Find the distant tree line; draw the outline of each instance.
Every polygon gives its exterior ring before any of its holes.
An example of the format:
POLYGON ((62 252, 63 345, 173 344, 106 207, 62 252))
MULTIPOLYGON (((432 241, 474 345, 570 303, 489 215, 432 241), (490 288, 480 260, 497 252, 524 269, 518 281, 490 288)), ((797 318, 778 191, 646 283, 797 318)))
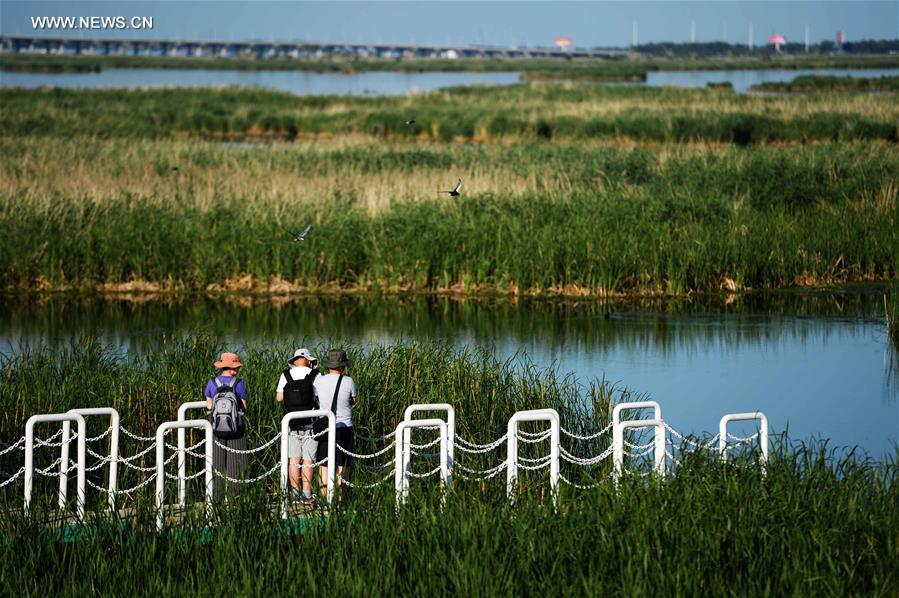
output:
MULTIPOLYGON (((733 44, 721 41, 698 43, 682 43, 666 42, 641 44, 634 47, 635 52, 645 56, 678 58, 743 56, 762 57, 776 54, 777 50, 772 45, 762 43, 750 50, 747 44, 733 44)), ((822 54, 844 53, 849 54, 880 54, 899 53, 899 40, 865 40, 844 43, 841 48, 832 40, 809 45, 809 53, 822 54)), ((790 42, 780 48, 782 53, 796 54, 805 52, 805 45, 801 42, 790 42)))

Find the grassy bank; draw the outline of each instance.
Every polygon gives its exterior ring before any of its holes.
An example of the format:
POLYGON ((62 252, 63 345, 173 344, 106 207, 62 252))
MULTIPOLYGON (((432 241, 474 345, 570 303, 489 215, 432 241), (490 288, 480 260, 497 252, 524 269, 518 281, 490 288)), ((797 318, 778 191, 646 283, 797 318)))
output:
POLYGON ((578 77, 613 80, 644 80, 647 72, 662 70, 748 70, 830 68, 894 68, 899 66, 899 58, 890 55, 832 56, 771 56, 754 58, 670 59, 621 58, 617 59, 401 59, 316 59, 191 57, 135 56, 79 56, 9 54, 0 56, 0 70, 42 72, 95 72, 109 68, 155 68, 253 70, 290 70, 316 72, 352 73, 374 71, 423 72, 469 71, 474 72, 517 71, 525 73, 537 73, 546 78, 578 77))
POLYGON ((254 90, 77 91, 5 89, 0 94, 7 108, 0 116, 0 222, 8 232, 0 241, 3 288, 294 292, 302 290, 562 294, 678 293, 894 279, 899 258, 896 195, 899 163, 893 150, 899 107, 887 96, 858 93, 779 97, 747 97, 707 90, 611 89, 585 83, 450 90, 401 98, 305 98, 254 90), (283 136, 294 141, 269 145, 223 144, 221 140, 283 136), (314 231, 303 244, 292 242, 288 232, 312 222, 314 231), (437 194, 463 178, 463 196, 456 201, 437 194), (418 120, 414 128, 401 124, 411 115, 418 120))
POLYGON ((680 143, 698 141, 732 143, 740 145, 818 141, 879 140, 894 142, 899 138, 899 107, 890 95, 832 93, 813 96, 759 97, 709 90, 616 87, 572 83, 456 88, 405 97, 366 98, 297 96, 288 93, 243 89, 207 90, 202 89, 126 90, 0 89, 0 100, 6 108, 0 115, 0 127, 6 136, 97 136, 106 138, 155 139, 187 136, 210 139, 307 139, 361 135, 382 141, 402 140, 451 142, 510 143, 536 139, 574 141, 625 139, 639 143, 654 142, 680 143), (403 124, 409 117, 416 120, 415 127, 403 124))
POLYGON ((883 76, 874 78, 826 76, 812 76, 807 75, 798 77, 789 82, 769 82, 753 85, 752 91, 775 92, 806 93, 826 91, 859 91, 866 92, 877 91, 892 92, 899 91, 899 77, 893 76, 883 76))
POLYGON ((341 144, 234 148, 199 142, 50 141, 37 138, 4 141, 5 166, 0 179, 0 220, 8 232, 0 241, 0 257, 5 266, 0 280, 5 288, 114 288, 137 280, 151 284, 133 289, 283 291, 306 289, 548 293, 674 293, 896 278, 899 219, 896 194, 899 160, 876 144, 714 151, 704 147, 624 148, 539 142, 503 147, 341 144), (455 202, 437 196, 435 190, 452 182, 454 175, 465 178, 464 196, 455 202), (315 228, 303 244, 293 242, 288 231, 312 222, 315 228))
MULTIPOLYGON (((607 481, 588 491, 563 485, 557 512, 548 505, 545 473, 524 473, 517 507, 507 507, 503 478, 473 483, 458 477, 445 508, 440 509, 433 481, 413 481, 410 507, 394 514, 391 484, 358 492, 325 522, 301 534, 284 534, 272 509, 274 479, 257 483, 216 512, 216 526, 205 532, 181 528, 159 535, 153 532, 148 490, 127 500, 138 509, 139 518, 116 532, 102 526, 76 543, 61 543, 55 530, 45 530, 39 512, 31 525, 18 516, 22 488, 14 484, 0 491, 5 504, 17 507, 0 515, 4 549, 17 557, 0 560, 0 574, 13 592, 76 595, 99 585, 116 593, 193 592, 226 584, 240 594, 301 588, 309 595, 333 595, 336 583, 346 595, 382 593, 485 595, 516 595, 535 591, 566 595, 600 593, 807 594, 811 593, 889 595, 897 584, 899 509, 896 461, 876 462, 830 453, 822 447, 781 446, 773 452, 764 477, 750 454, 728 465, 704 453, 687 459, 664 484, 628 476, 617 490, 607 481)), ((560 410, 565 428, 585 432, 608 420, 609 401, 624 398, 604 384, 581 388, 550 372, 529 368, 517 372, 487 356, 458 354, 436 347, 398 346, 386 349, 351 350, 360 396, 355 425, 380 432, 395 424, 404 405, 415 400, 449 401, 456 406, 460 436, 483 441, 501 436, 506 418, 518 408, 553 406, 560 410)), ((3 438, 19 437, 23 418, 33 412, 112 403, 122 410, 125 427, 147 434, 183 400, 195 397, 219 344, 200 338, 173 344, 142 361, 118 357, 87 339, 72 348, 5 357, 0 367, 3 438)), ((252 400, 253 445, 272 435, 277 414, 270 396, 281 360, 291 347, 249 347, 243 354, 252 400)), ((582 456, 597 454, 599 443, 566 440, 566 448, 582 456)), ((590 481, 583 468, 565 465, 562 475, 583 482, 590 481)), ((53 486, 39 479, 38 496, 50 496, 53 486)), ((272 451, 264 464, 252 460, 253 472, 277 458, 272 451)), ((91 507, 100 508, 103 501, 92 490, 91 507)), ((527 456, 538 456, 546 447, 537 447, 527 456)))

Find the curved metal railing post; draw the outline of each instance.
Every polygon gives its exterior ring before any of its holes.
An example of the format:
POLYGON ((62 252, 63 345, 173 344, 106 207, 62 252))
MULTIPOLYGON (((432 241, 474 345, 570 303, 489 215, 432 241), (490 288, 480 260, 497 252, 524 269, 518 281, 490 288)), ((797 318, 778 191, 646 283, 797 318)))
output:
POLYGON ((157 531, 161 531, 164 526, 164 496, 165 470, 165 444, 164 439, 165 433, 172 429, 203 428, 205 432, 205 474, 206 496, 206 514, 207 520, 211 519, 213 499, 213 436, 211 423, 205 419, 201 420, 173 421, 163 423, 157 428, 156 437, 156 500, 157 518, 156 523, 157 531))
POLYGON ((624 443, 624 430, 631 428, 655 427, 654 448, 654 467, 660 478, 665 476, 665 453, 666 435, 663 419, 650 419, 648 420, 635 420, 619 422, 613 429, 613 477, 616 485, 623 471, 624 443))
MULTIPOLYGON (((78 426, 77 451, 78 458, 77 465, 77 491, 76 508, 78 520, 83 520, 85 508, 86 458, 86 422, 82 415, 74 413, 67 413, 63 414, 47 414, 31 416, 26 422, 25 443, 24 501, 24 512, 27 519, 30 515, 30 509, 34 469, 33 461, 34 441, 34 427, 36 423, 51 422, 76 422, 78 426)), ((64 462, 68 462, 68 450, 60 450, 65 458, 64 462)), ((62 443, 62 449, 67 449, 68 443, 62 443)), ((62 501, 63 509, 66 501, 62 501)))
POLYGON ((726 461, 727 449, 727 430, 729 422, 738 421, 742 421, 759 420, 759 428, 760 442, 762 454, 762 462, 767 464, 769 446, 768 435, 768 420, 765 414, 757 411, 758 412, 751 412, 728 414, 722 417, 719 423, 719 450, 722 460, 726 461))
POLYGON ((449 448, 448 437, 448 423, 441 419, 423 419, 417 420, 402 421, 396 428, 395 465, 395 476, 396 508, 405 503, 409 493, 409 480, 411 476, 411 434, 409 435, 410 441, 406 441, 406 431, 414 428, 437 427, 440 434, 440 472, 444 490, 443 499, 445 503, 446 492, 451 489, 448 452, 449 448))
MULTIPOLYGON (((120 416, 116 409, 109 407, 102 407, 98 408, 82 408, 70 409, 67 413, 79 414, 85 417, 103 415, 110 417, 111 435, 110 441, 109 460, 108 503, 110 512, 115 512, 116 507, 117 473, 119 450, 120 416)), ((67 470, 70 432, 70 421, 63 422, 62 447, 62 460, 60 466, 59 494, 60 508, 64 508, 67 497, 67 488, 68 474, 67 470)))
POLYGON ((296 419, 324 416, 328 418, 328 437, 327 464, 328 472, 327 501, 330 505, 333 501, 336 478, 336 415, 328 409, 317 409, 305 411, 293 412, 284 415, 281 421, 281 441, 280 445, 281 465, 280 478, 281 500, 281 518, 287 520, 290 500, 289 487, 289 423, 296 419))
POLYGON ((538 409, 516 412, 509 420, 507 426, 507 494, 510 504, 514 504, 517 486, 518 470, 518 423, 526 421, 549 421, 551 426, 550 433, 550 480, 554 506, 558 505, 558 487, 560 471, 560 417, 555 409, 538 409))
MULTIPOLYGON (((177 433, 177 439, 178 455, 177 459, 178 471, 178 504, 183 508, 186 504, 186 430, 183 428, 178 428, 177 433)), ((186 402, 179 406, 177 413, 177 422, 186 421, 186 414, 188 410, 202 409, 206 409, 207 405, 206 400, 202 401, 196 401, 186 402)))
MULTIPOLYGON (((452 472, 454 461, 455 427, 455 409, 450 403, 432 403, 430 404, 414 404, 407 407, 404 413, 404 421, 412 421, 415 413, 433 411, 446 411, 446 416, 448 443, 448 461, 449 475, 452 476, 452 472)), ((407 445, 411 443, 411 428, 406 428, 404 435, 403 442, 407 445)))

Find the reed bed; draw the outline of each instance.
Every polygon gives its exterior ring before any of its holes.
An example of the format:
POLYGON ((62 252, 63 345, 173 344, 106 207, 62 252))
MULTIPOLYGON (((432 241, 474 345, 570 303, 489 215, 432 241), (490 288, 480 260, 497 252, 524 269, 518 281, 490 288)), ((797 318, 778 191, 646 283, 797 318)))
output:
POLYGON ((755 85, 751 88, 756 91, 775 92, 804 93, 826 91, 879 91, 894 92, 899 91, 899 77, 895 76, 867 77, 847 77, 812 75, 795 77, 791 82, 767 82, 755 85))
MULTIPOLYGON (((241 594, 302 589, 303 593, 332 596, 337 585, 345 595, 384 593, 510 595, 539 591, 572 596, 586 593, 827 594, 891 595, 899 581, 897 460, 891 457, 879 462, 822 446, 782 443, 774 450, 764 475, 752 452, 724 465, 712 454, 694 453, 665 482, 628 476, 617 489, 608 481, 583 492, 563 485, 558 510, 551 507, 543 476, 525 474, 515 508, 508 507, 502 480, 480 484, 458 480, 442 509, 434 481, 415 481, 409 506, 395 513, 390 484, 346 497, 325 520, 312 516, 302 533, 279 522, 270 484, 255 484, 218 509, 209 529, 198 516, 159 535, 153 529, 150 503, 135 501, 136 518, 113 525, 99 513, 102 503, 98 497, 86 528, 63 530, 49 525, 39 509, 30 523, 19 516, 20 495, 4 488, 3 501, 13 507, 0 514, 3 548, 17 556, 0 565, 6 587, 20 594, 46 592, 71 596, 100 587, 116 593, 203 592, 226 585, 241 594)), ((607 420, 610 403, 625 398, 600 381, 584 388, 552 371, 503 363, 480 353, 454 353, 439 346, 398 345, 382 349, 351 347, 355 363, 351 373, 359 383, 358 426, 382 431, 400 418, 400 409, 413 400, 447 400, 456 405, 461 436, 482 441, 499 436, 508 415, 518 408, 555 406, 567 428, 585 431, 607 420)), ((1 434, 19 436, 25 414, 77 405, 114 404, 123 411, 123 424, 148 434, 184 398, 196 398, 219 344, 212 338, 177 340, 152 357, 134 361, 86 339, 75 346, 3 358, 0 403, 6 407, 1 434)), ((270 396, 287 347, 255 346, 245 350, 254 428, 271 432, 278 416, 270 396)))
POLYGON ((0 114, 0 220, 9 233, 0 240, 1 285, 5 288, 296 292, 302 290, 362 290, 587 294, 671 294, 895 278, 898 162, 891 143, 899 117, 895 101, 868 94, 816 94, 812 97, 749 97, 704 90, 628 89, 571 84, 518 86, 505 89, 463 88, 404 98, 306 98, 254 90, 81 91, 0 89, 10 108, 0 114), (222 144, 221 122, 247 118, 246 130, 281 136, 284 115, 304 120, 291 142, 268 145, 222 144), (463 197, 455 202, 438 195, 459 177, 464 179, 463 197), (288 229, 316 225, 305 244, 291 243, 288 229), (807 145, 768 144, 775 139, 828 139, 807 145), (190 116, 196 109, 213 116, 208 127, 190 116), (860 136, 880 139, 847 143, 840 130, 860 136), (422 126, 414 130, 400 124, 413 114, 422 126))
POLYGON ((381 140, 412 139, 439 141, 520 141, 530 139, 631 139, 639 141, 714 141, 740 144, 863 139, 896 141, 899 110, 890 95, 847 93, 783 96, 740 95, 713 90, 613 87, 591 84, 533 84, 499 87, 484 86, 461 87, 397 98, 298 97, 288 93, 232 88, 219 89, 127 90, 1 89, 0 98, 6 108, 0 116, 0 125, 5 135, 76 136, 92 134, 108 138, 167 138, 178 136, 224 139, 264 138, 289 139, 362 133, 381 140), (404 122, 414 115, 417 127, 405 127, 404 122))

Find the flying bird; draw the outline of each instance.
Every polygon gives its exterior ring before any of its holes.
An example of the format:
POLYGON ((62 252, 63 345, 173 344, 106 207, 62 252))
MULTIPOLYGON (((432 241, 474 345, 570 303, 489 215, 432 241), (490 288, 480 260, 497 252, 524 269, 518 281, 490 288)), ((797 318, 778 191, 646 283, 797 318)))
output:
POLYGON ((299 242, 304 241, 306 236, 310 230, 312 225, 311 224, 306 226, 306 228, 300 233, 295 233, 291 232, 290 234, 292 235, 295 242, 299 242))
POLYGON ((452 197, 456 197, 460 196, 460 190, 462 186, 462 179, 460 178, 457 183, 454 189, 450 190, 440 191, 440 193, 448 193, 452 197))
POLYGON ((413 118, 406 120, 404 124, 407 126, 410 126, 416 123, 416 120, 413 118))

